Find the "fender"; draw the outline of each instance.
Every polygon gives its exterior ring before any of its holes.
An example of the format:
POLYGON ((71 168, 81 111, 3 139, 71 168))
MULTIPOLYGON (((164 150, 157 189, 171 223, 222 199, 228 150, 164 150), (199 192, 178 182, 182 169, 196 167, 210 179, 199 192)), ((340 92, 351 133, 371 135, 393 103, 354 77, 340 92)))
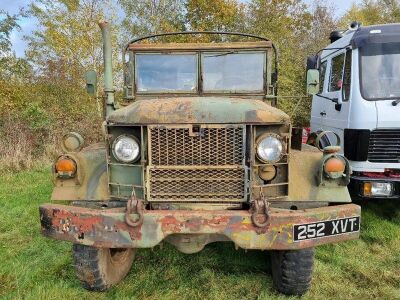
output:
POLYGON ((62 179, 55 176, 54 169, 53 170, 54 181, 55 187, 52 194, 52 200, 65 200, 69 201, 82 200, 110 200, 108 189, 107 176, 106 151, 104 143, 98 143, 87 147, 78 152, 69 152, 65 154, 75 160, 77 164, 77 173, 75 178, 69 179, 62 179))

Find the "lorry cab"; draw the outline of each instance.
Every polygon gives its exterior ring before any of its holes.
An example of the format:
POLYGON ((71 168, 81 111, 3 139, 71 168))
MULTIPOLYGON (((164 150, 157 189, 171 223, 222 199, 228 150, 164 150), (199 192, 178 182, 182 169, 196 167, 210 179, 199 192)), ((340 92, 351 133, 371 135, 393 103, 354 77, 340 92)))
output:
MULTIPOLYGON (((318 58, 319 86, 312 99, 311 130, 314 136, 324 131, 328 132, 319 142, 322 147, 330 145, 340 144, 342 153, 349 159, 353 172, 349 188, 352 196, 365 197, 399 198, 400 154, 400 24, 392 24, 368 26, 362 26, 353 22, 347 31, 331 33, 331 44, 322 50, 318 58)), ((312 59, 309 59, 308 70, 312 65, 312 59)))

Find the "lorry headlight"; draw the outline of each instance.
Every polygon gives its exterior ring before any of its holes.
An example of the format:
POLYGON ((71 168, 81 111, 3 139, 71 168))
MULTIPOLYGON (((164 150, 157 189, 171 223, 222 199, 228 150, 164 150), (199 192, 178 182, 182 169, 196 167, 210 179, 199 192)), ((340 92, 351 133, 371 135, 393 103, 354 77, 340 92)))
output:
POLYGON ((363 196, 371 197, 372 196, 391 196, 393 193, 393 185, 392 183, 382 182, 377 182, 374 181, 370 182, 365 182, 363 188, 363 196))
POLYGON ((112 149, 114 157, 118 160, 122 162, 129 163, 134 161, 138 159, 139 158, 140 150, 139 142, 132 136, 124 135, 120 135, 122 136, 117 137, 113 143, 112 149))
POLYGON ((267 163, 273 163, 278 161, 281 159, 283 152, 283 145, 279 136, 273 134, 269 134, 261 137, 257 143, 256 151, 259 159, 267 163))

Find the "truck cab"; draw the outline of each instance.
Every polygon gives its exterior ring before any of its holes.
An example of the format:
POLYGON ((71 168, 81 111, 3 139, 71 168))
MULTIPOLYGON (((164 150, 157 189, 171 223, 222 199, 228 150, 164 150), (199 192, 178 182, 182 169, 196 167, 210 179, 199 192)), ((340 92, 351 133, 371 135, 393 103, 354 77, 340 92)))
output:
MULTIPOLYGON (((303 295, 310 287, 314 258, 314 246, 356 239, 360 230, 360 207, 352 203, 346 187, 350 179, 350 165, 334 146, 322 153, 310 145, 301 145, 302 131, 292 130, 290 119, 284 112, 275 107, 277 64, 276 50, 272 42, 265 38, 246 34, 213 32, 189 32, 152 35, 130 41, 124 49, 124 100, 122 105, 117 105, 114 99, 115 90, 112 83, 111 42, 108 22, 100 22, 104 43, 104 142, 87 146, 78 133, 67 133, 63 140, 62 151, 53 165, 54 189, 51 202, 40 206, 42 233, 51 238, 72 242, 76 272, 84 287, 90 290, 105 290, 122 280, 129 271, 137 249, 154 247, 164 242, 170 243, 180 251, 188 254, 200 251, 211 242, 229 242, 237 248, 271 250, 272 270, 275 287, 282 293, 293 295, 303 295), (158 38, 200 34, 222 36, 221 43, 187 43, 149 42, 158 38), (227 35, 252 40, 227 42, 227 35)), ((88 91, 94 95, 96 88, 96 76, 91 71, 87 76, 88 91)))
MULTIPOLYGON (((336 31, 331 34, 331 42, 318 56, 319 87, 312 99, 311 126, 312 137, 311 142, 315 141, 315 136, 322 132, 327 132, 319 142, 318 146, 323 147, 337 144, 341 146, 341 151, 350 162, 353 171, 349 188, 352 195, 356 197, 393 198, 400 198, 400 74, 400 24, 392 24, 368 26, 361 26, 354 22, 347 31, 342 32, 336 31)), ((313 62, 308 66, 313 69, 313 62)))

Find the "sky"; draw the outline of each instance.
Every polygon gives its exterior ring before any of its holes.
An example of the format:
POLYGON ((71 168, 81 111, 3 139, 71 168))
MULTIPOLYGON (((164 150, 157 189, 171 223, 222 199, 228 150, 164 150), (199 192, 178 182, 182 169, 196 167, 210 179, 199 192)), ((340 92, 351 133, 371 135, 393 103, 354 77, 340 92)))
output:
MULTIPOLYGON (((25 35, 29 35, 35 28, 36 24, 34 19, 30 18, 25 18, 18 21, 21 27, 21 31, 14 31, 11 36, 11 41, 14 49, 18 57, 23 57, 26 46, 26 42, 21 38, 25 35)), ((18 12, 20 7, 26 6, 29 3, 35 0, 0 0, 0 10, 4 10, 10 13, 10 14, 14 14, 18 12)), ((342 16, 346 10, 350 8, 353 3, 360 3, 362 0, 325 0, 327 4, 330 4, 337 8, 336 11, 337 17, 342 16)), ((313 0, 304 0, 305 4, 311 5, 313 2, 313 0)))

